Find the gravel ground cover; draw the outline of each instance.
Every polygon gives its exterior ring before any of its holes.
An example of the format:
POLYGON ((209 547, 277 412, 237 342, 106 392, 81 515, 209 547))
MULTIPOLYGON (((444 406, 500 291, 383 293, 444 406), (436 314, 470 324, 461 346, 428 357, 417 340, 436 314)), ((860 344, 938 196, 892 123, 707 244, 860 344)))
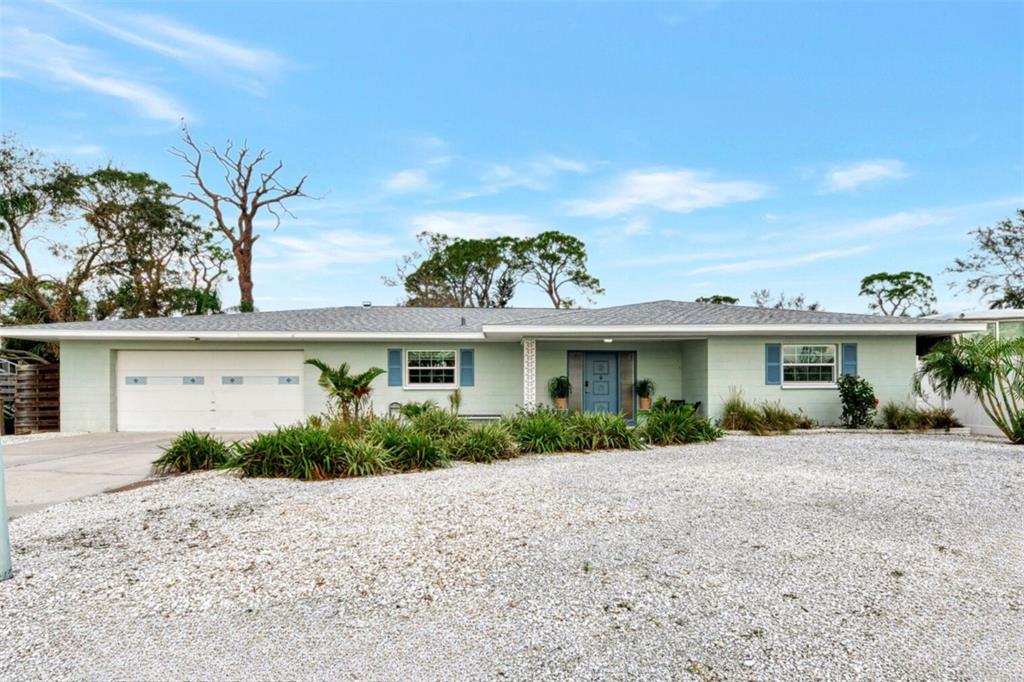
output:
POLYGON ((0 445, 16 445, 21 443, 32 442, 81 435, 84 432, 44 432, 35 434, 19 435, 6 435, 0 436, 0 445))
POLYGON ((1022 679, 1024 665, 1024 448, 957 437, 874 434, 819 434, 768 438, 730 436, 716 443, 644 451, 528 457, 492 465, 459 465, 433 472, 317 483, 238 479, 223 473, 194 474, 119 494, 97 496, 47 509, 12 522, 16 577, 0 585, 0 678, 5 679, 629 679, 1022 679))

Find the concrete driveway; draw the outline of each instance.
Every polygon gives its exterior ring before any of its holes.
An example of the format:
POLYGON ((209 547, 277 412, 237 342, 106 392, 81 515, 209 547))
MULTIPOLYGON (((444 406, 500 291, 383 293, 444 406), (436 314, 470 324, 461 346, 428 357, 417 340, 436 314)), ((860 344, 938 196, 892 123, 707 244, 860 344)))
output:
MULTIPOLYGON (((22 516, 48 506, 125 486, 149 478, 151 471, 151 463, 160 456, 162 449, 178 434, 172 433, 93 433, 12 444, 3 446, 3 457, 6 474, 8 513, 12 517, 22 516)), ((229 441, 249 434, 217 434, 229 441)))

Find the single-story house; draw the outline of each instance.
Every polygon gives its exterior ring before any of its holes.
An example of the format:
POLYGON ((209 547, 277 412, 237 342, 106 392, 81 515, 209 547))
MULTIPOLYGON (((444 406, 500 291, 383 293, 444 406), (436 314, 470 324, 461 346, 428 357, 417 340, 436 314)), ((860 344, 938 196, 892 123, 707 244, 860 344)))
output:
POLYGON ((326 410, 326 393, 317 383, 319 371, 303 362, 314 357, 333 365, 346 361, 356 373, 375 365, 387 371, 373 383, 372 404, 378 415, 394 404, 431 399, 443 405, 453 389, 461 389, 464 415, 488 417, 514 412, 518 407, 550 403, 546 384, 553 377, 566 374, 572 383, 571 410, 620 412, 632 419, 638 411, 633 384, 642 377, 655 380, 659 396, 701 404, 701 411, 715 417, 732 390, 739 389, 748 400, 776 400, 825 424, 838 421, 841 409, 835 383, 843 373, 856 373, 871 381, 881 401, 909 399, 918 341, 985 329, 977 323, 773 309, 664 300, 616 307, 562 310, 528 308, 472 309, 363 306, 186 317, 109 320, 0 328, 1 336, 60 343, 61 428, 66 431, 104 431, 247 430, 294 422, 326 410))

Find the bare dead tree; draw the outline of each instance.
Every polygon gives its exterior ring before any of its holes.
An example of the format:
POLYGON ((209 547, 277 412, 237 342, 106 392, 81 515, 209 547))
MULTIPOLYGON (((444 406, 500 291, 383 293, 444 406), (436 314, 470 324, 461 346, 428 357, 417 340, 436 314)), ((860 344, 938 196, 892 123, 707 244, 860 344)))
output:
POLYGON ((282 214, 295 218, 285 205, 287 200, 299 197, 310 197, 302 190, 308 176, 304 176, 295 184, 284 184, 277 177, 284 163, 280 161, 273 165, 268 162, 270 151, 263 149, 253 152, 245 140, 237 149, 232 141, 228 139, 222 151, 208 144, 202 149, 194 141, 185 125, 180 132, 186 149, 171 148, 170 153, 183 161, 188 169, 185 177, 190 179, 195 189, 175 196, 182 200, 194 202, 208 209, 213 215, 216 228, 228 239, 236 263, 240 296, 240 308, 244 311, 252 311, 254 304, 252 270, 253 247, 260 235, 253 230, 256 219, 264 211, 274 218, 274 231, 280 225, 282 214), (213 171, 204 168, 204 153, 210 155, 223 171, 226 190, 218 190, 211 184, 209 174, 204 178, 204 171, 212 175, 213 171))

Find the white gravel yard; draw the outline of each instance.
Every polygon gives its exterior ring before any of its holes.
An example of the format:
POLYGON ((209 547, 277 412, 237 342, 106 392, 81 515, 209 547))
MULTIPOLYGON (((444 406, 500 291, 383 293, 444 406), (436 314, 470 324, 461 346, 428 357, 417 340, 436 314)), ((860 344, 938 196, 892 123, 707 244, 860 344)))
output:
POLYGON ((718 443, 644 451, 530 457, 492 465, 459 465, 434 472, 309 484, 279 480, 242 480, 218 473, 185 476, 138 489, 64 504, 12 521, 16 578, 0 584, 0 679, 530 679, 534 678, 759 679, 1022 679, 1024 669, 1024 448, 957 437, 866 434, 822 434, 771 438, 731 436, 718 443))

